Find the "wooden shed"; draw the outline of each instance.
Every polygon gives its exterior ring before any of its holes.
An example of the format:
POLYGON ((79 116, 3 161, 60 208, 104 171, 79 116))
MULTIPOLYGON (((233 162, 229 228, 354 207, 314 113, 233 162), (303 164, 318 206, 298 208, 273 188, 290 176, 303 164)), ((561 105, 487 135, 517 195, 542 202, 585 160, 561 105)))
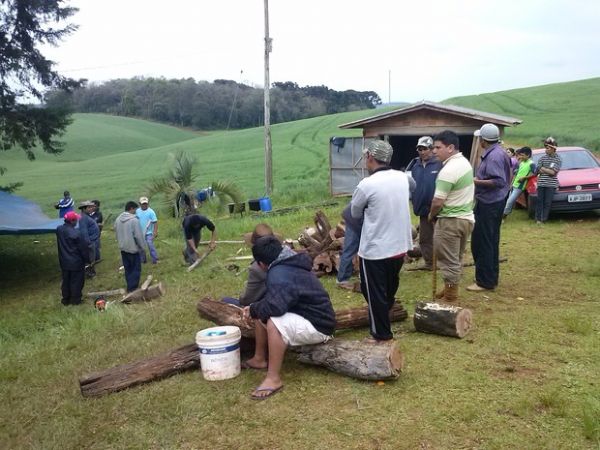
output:
POLYGON ((519 119, 452 105, 441 104, 427 101, 424 101, 398 109, 341 125, 341 129, 362 129, 362 138, 332 138, 330 142, 330 183, 332 195, 343 195, 352 193, 356 185, 365 175, 360 158, 362 150, 371 139, 383 139, 390 143, 394 149, 392 167, 402 171, 416 155, 416 145, 419 138, 426 135, 432 136, 441 131, 448 129, 458 133, 461 151, 470 161, 475 168, 479 158, 479 141, 473 135, 484 123, 492 123, 498 126, 502 137, 505 126, 514 126, 522 123, 519 119))

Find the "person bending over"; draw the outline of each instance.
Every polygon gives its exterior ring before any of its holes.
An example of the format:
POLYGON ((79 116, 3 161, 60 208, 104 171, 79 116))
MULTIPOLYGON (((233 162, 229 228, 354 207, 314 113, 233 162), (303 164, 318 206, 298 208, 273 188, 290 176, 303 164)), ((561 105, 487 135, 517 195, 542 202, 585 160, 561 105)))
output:
POLYGON ((244 317, 255 321, 256 348, 254 356, 243 364, 244 368, 267 369, 267 374, 264 380, 251 394, 252 399, 263 400, 280 391, 283 387, 280 371, 287 346, 313 345, 326 342, 331 339, 335 326, 335 314, 329 296, 312 270, 312 262, 306 253, 297 253, 281 244, 275 236, 265 236, 256 240, 252 250, 255 259, 262 270, 267 272, 266 293, 262 299, 244 308, 244 317))

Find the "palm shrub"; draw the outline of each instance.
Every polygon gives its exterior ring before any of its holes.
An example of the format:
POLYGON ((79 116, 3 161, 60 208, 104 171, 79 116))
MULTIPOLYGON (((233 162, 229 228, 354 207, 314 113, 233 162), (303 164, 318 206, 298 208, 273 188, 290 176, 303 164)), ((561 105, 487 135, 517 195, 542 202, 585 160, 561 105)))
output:
MULTIPOLYGON (((150 181, 146 188, 149 196, 161 194, 163 198, 163 203, 172 213, 175 218, 195 212, 197 207, 195 185, 201 177, 195 170, 197 159, 183 151, 168 154, 170 161, 167 174, 159 178, 155 178, 150 181)), ((243 194, 240 188, 233 182, 225 180, 215 180, 208 184, 214 193, 217 201, 217 208, 222 210, 227 203, 241 203, 243 199, 243 194)))

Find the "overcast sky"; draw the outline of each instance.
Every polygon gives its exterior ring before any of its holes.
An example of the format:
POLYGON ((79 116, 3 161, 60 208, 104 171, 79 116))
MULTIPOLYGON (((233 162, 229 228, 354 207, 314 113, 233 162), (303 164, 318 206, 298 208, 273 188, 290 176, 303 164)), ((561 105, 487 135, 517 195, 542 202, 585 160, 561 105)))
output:
MULTIPOLYGON (((269 0, 270 34, 273 40, 273 51, 270 56, 271 81, 294 81, 301 85, 324 85, 337 90, 350 89, 376 91, 386 103, 389 97, 388 80, 391 72, 391 101, 442 100, 451 96, 474 94, 600 76, 600 2, 596 0, 404 0, 269 0)), ((80 28, 56 48, 44 49, 45 53, 65 75, 97 81, 138 76, 194 79, 211 81, 218 78, 230 79, 261 87, 264 81, 264 0, 71 0, 70 4, 81 9, 72 19, 80 28)))

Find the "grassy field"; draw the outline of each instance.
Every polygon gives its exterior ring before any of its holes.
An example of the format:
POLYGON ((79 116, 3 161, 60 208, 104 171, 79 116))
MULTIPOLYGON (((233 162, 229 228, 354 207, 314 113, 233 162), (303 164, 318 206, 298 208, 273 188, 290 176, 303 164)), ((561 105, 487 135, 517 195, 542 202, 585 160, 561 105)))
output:
MULTIPOLYGON (((198 318, 194 304, 204 296, 236 295, 244 285, 244 263, 239 275, 226 269, 228 257, 236 255, 240 245, 220 245, 203 266, 189 275, 182 266, 178 223, 162 218, 158 248, 162 262, 157 266, 144 266, 144 275, 151 274, 167 286, 167 295, 146 305, 110 305, 105 313, 96 312, 88 299, 84 306, 65 308, 59 304, 60 273, 56 261, 53 237, 3 237, 0 246, 0 272, 2 276, 0 328, 0 396, 0 448, 399 448, 527 448, 552 449, 597 448, 600 444, 599 356, 600 352, 600 265, 597 242, 600 225, 593 215, 555 221, 535 229, 523 211, 516 211, 503 228, 501 254, 509 259, 502 264, 500 289, 486 295, 462 292, 461 305, 473 309, 475 328, 464 340, 415 333, 410 320, 393 326, 407 365, 399 380, 381 385, 353 380, 313 367, 300 365, 288 354, 283 373, 286 390, 266 402, 253 402, 248 396, 263 374, 247 370, 231 381, 207 382, 195 371, 97 399, 82 399, 78 389, 78 377, 101 369, 147 357, 194 341, 195 332, 212 324, 198 318)), ((117 269, 120 264, 112 232, 103 233, 103 259, 96 278, 86 284, 86 291, 116 288, 124 283, 117 269)), ((415 302, 431 296, 431 274, 403 271, 398 297, 412 314, 415 302)), ((272 217, 269 222, 286 236, 295 237, 312 219, 313 210, 302 210, 294 214, 272 217)), ((217 219, 220 238, 235 239, 259 220, 245 217, 217 219)), ((337 289, 332 278, 322 279, 336 308, 363 305, 362 296, 337 289)), ((341 339, 364 338, 366 329, 338 334, 341 339)), ((473 278, 473 268, 466 268, 463 286, 473 278)), ((341 206, 326 209, 330 217, 338 217, 341 206)))
POLYGON ((515 145, 528 145, 534 148, 541 148, 542 140, 548 136, 554 136, 560 145, 579 145, 600 152, 600 136, 598 132, 600 121, 599 101, 600 97, 600 78, 555 84, 470 96, 450 98, 444 102, 448 103, 496 113, 522 119, 524 124, 506 130, 506 139, 515 145))
MULTIPOLYGON (((96 312, 89 301, 83 306, 65 308, 60 305, 60 278, 54 236, 0 236, 0 449, 158 448, 285 448, 452 449, 457 448, 600 449, 600 297, 599 223, 597 215, 561 216, 538 228, 518 209, 502 227, 501 255, 509 260, 501 265, 501 282, 497 291, 486 295, 461 292, 461 305, 473 309, 475 327, 463 341, 416 333, 410 320, 392 326, 407 363, 399 380, 382 384, 357 381, 297 362, 288 354, 283 371, 286 390, 266 402, 253 402, 248 396, 263 374, 247 370, 233 380, 207 383, 196 370, 98 399, 83 399, 78 390, 78 378, 88 373, 157 354, 194 341, 195 332, 212 325, 198 317, 194 306, 200 298, 238 295, 246 277, 244 261, 238 271, 229 271, 227 257, 250 254, 248 249, 222 243, 197 271, 187 274, 181 260, 182 239, 178 222, 159 211, 159 266, 144 265, 143 275, 151 274, 168 287, 166 296, 144 305, 110 305, 105 313, 96 312)), ((32 164, 18 152, 0 152, 0 164, 10 169, 1 182, 25 181, 20 194, 38 202, 54 217, 52 205, 67 187, 77 200, 101 198, 104 214, 119 212, 124 201, 140 196, 148 179, 163 172, 168 152, 183 149, 197 156, 203 184, 215 178, 233 178, 251 198, 262 195, 262 129, 200 134, 136 120, 95 115, 78 115, 67 135, 67 151, 59 157, 42 155, 32 164)), ((328 137, 349 134, 336 126, 374 113, 361 111, 273 126, 275 190, 274 207, 328 201, 328 137)), ((525 89, 508 93, 519 101, 505 101, 503 111, 475 98, 455 100, 462 105, 518 116, 526 121, 506 136, 511 143, 533 143, 551 133, 563 143, 593 145, 592 102, 599 99, 599 79, 531 89, 542 91, 529 97, 525 89), (564 96, 559 107, 581 92, 581 98, 563 113, 548 103, 546 88, 564 96)), ((287 215, 234 218, 209 210, 221 239, 237 239, 262 219, 292 239, 312 222, 313 206, 287 215)), ((96 278, 86 283, 85 292, 125 286, 114 236, 108 226, 102 236, 103 259, 96 278)), ((431 297, 431 273, 402 272, 398 298, 412 314, 416 302, 431 297)), ((322 278, 336 308, 363 305, 362 296, 337 289, 333 278, 322 278)), ((325 208, 333 223, 348 199, 340 199, 338 205, 325 208)), ((340 339, 366 338, 367 330, 338 333, 340 339)), ((462 286, 470 284, 475 270, 466 267, 462 286)), ((488 95, 500 102, 504 92, 488 95)))

